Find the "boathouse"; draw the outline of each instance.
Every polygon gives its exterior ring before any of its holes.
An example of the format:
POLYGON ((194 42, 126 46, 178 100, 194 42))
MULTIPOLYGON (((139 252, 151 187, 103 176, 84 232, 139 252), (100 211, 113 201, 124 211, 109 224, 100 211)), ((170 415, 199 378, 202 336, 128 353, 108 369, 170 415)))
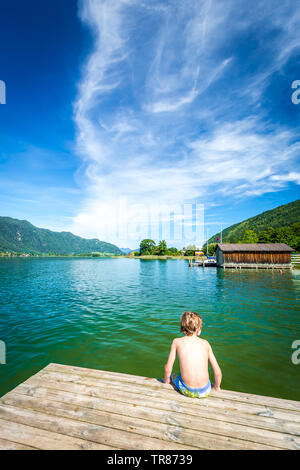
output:
POLYGON ((234 244, 230 243, 226 244, 217 244, 216 255, 217 266, 225 268, 229 267, 238 268, 281 268, 279 269, 287 268, 291 269, 291 253, 294 249, 283 243, 270 243, 244 244, 240 243, 234 244))

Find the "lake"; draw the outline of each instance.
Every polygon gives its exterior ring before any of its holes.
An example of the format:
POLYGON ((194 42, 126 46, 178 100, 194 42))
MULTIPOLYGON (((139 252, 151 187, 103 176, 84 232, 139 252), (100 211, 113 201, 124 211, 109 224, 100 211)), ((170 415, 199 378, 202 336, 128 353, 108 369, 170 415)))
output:
MULTIPOLYGON (((6 343, 6 364, 0 365, 0 396, 51 362, 87 367, 161 378, 172 339, 179 335, 180 315, 185 310, 195 310, 203 316, 202 337, 210 342, 223 372, 222 388, 289 399, 300 400, 300 366, 292 363, 292 341, 300 339, 299 305, 300 285, 300 271, 285 272, 282 276, 277 270, 227 270, 212 268, 189 268, 187 260, 158 260, 77 258, 1 258, 0 263, 0 339, 6 343)), ((174 368, 178 372, 178 361, 174 368)))

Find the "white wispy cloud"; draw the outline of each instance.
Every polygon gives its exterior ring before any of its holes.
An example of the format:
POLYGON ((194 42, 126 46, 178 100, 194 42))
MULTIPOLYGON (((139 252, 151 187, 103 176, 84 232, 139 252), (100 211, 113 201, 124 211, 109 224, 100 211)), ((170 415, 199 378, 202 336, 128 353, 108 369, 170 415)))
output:
POLYGON ((265 110, 256 106, 272 75, 286 64, 299 46, 296 23, 300 10, 291 4, 272 9, 272 2, 258 2, 257 8, 250 9, 244 2, 228 1, 226 8, 220 2, 203 0, 139 2, 135 0, 86 0, 81 3, 80 18, 92 29, 94 40, 94 47, 84 66, 74 110, 74 119, 77 130, 76 150, 84 163, 76 178, 85 192, 84 199, 69 229, 84 236, 96 236, 120 243, 117 225, 133 224, 132 237, 121 241, 126 247, 131 239, 131 245, 147 234, 150 211, 154 214, 150 227, 162 205, 181 207, 186 202, 199 201, 205 204, 211 194, 216 193, 236 198, 262 194, 284 188, 289 182, 298 183, 299 146, 296 142, 297 130, 266 118, 265 110), (260 43, 256 46, 261 58, 253 57, 248 64, 242 46, 253 30, 260 43), (275 35, 273 42, 263 42, 271 33, 275 35), (127 209, 122 212, 122 202, 126 199, 127 209), (249 73, 242 68, 249 67, 249 73))

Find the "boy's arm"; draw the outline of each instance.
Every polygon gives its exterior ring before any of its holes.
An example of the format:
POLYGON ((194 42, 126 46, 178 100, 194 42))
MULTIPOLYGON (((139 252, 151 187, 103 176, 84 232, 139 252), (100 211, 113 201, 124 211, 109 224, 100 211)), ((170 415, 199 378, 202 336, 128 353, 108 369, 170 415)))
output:
POLYGON ((209 360, 211 365, 213 369, 215 381, 212 388, 216 391, 220 391, 220 386, 222 378, 222 373, 217 361, 212 350, 211 346, 209 344, 209 360))
POLYGON ((176 358, 176 340, 173 340, 170 351, 169 356, 167 362, 165 366, 165 369, 164 382, 168 384, 170 383, 170 378, 172 371, 173 365, 176 358))

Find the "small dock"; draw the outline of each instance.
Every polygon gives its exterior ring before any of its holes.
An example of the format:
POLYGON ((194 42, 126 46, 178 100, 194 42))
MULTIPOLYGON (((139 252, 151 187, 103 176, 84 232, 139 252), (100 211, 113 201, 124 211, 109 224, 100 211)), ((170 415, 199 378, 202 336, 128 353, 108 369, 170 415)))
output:
POLYGON ((106 449, 111 450, 122 449, 137 450, 248 449, 300 449, 300 402, 230 391, 213 392, 210 396, 204 399, 193 399, 182 396, 169 385, 160 383, 157 379, 57 364, 49 365, 5 395, 0 400, 0 449, 106 449))
POLYGON ((291 262, 292 266, 296 268, 300 268, 300 254, 298 253, 292 253, 291 256, 291 262))
POLYGON ((284 270, 290 270, 293 268, 292 264, 268 264, 264 263, 260 264, 250 263, 243 263, 239 264, 237 263, 223 263, 220 267, 224 269, 228 268, 229 269, 256 269, 256 270, 260 269, 269 270, 269 269, 274 270, 279 270, 277 269, 284 270))

